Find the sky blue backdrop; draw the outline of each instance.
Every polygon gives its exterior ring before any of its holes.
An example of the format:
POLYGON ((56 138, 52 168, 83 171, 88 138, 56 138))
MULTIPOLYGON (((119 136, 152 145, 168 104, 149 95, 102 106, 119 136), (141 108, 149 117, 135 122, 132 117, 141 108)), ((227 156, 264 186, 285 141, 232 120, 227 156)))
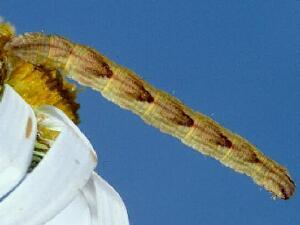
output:
MULTIPOLYGON (((119 63, 132 69, 154 85, 175 95, 193 108, 205 113, 232 130, 246 137, 260 148, 268 155, 287 166, 297 184, 300 180, 299 146, 300 122, 299 116, 300 106, 300 1, 295 0, 281 1, 226 1, 222 0, 208 1, 156 0, 140 1, 95 0, 75 1, 42 1, 38 0, 24 1, 2 0, 0 4, 0 14, 16 25, 18 32, 39 31, 66 36, 74 41, 92 46, 119 63)), ((132 225, 170 224, 175 225, 232 225, 236 224, 269 225, 300 225, 300 202, 297 193, 290 201, 272 200, 271 195, 256 185, 247 177, 238 174, 226 168, 216 161, 203 156, 183 145, 178 141, 146 125, 137 117, 131 113, 123 110, 102 98, 99 94, 86 89, 80 96, 82 122, 80 126, 96 148, 100 158, 98 170, 119 192, 126 203, 132 225)))

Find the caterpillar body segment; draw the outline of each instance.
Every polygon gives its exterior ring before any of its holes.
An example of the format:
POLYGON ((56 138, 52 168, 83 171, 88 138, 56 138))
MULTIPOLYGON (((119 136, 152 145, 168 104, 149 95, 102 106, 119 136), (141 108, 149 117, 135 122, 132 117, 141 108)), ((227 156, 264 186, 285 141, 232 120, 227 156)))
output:
POLYGON ((102 93, 104 97, 126 109, 130 110, 141 117, 147 123, 158 128, 162 131, 178 138, 185 144, 204 154, 212 157, 218 160, 222 163, 238 172, 243 173, 249 176, 258 184, 262 186, 279 198, 284 199, 290 198, 295 190, 295 185, 289 176, 287 170, 274 161, 265 156, 251 144, 246 140, 224 128, 214 121, 201 113, 195 112, 186 106, 174 97, 164 92, 157 89, 144 81, 133 72, 111 61, 93 49, 85 46, 76 44, 62 37, 54 35, 45 35, 41 33, 31 33, 15 37, 11 41, 6 44, 4 48, 9 58, 17 57, 27 62, 52 70, 59 70, 64 74, 79 82, 81 84, 92 88, 102 93))

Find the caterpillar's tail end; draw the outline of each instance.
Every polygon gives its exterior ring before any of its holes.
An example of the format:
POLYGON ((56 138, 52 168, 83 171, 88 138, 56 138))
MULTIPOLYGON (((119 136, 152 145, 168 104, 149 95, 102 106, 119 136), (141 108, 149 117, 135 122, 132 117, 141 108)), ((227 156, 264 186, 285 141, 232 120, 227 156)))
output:
POLYGON ((289 175, 286 175, 289 181, 291 181, 288 183, 290 184, 285 187, 283 189, 282 187, 281 194, 283 200, 287 200, 291 198, 294 194, 296 190, 296 185, 292 179, 291 179, 289 175))
POLYGON ((270 190, 273 193, 275 198, 279 198, 285 200, 287 200, 291 198, 294 194, 296 190, 296 186, 294 182, 288 174, 285 174, 285 177, 279 182, 275 184, 271 181, 269 188, 266 189, 270 190), (270 187, 271 185, 271 189, 270 187))

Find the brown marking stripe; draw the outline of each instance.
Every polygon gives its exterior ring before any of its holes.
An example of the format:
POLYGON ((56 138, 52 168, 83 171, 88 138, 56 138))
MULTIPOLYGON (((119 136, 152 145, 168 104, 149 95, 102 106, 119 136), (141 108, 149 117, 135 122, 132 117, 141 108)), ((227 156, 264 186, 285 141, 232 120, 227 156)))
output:
POLYGON ((144 89, 146 88, 142 87, 141 88, 142 94, 141 92, 138 98, 139 102, 140 101, 146 102, 145 101, 149 103, 155 102, 154 101, 154 99, 148 91, 144 89))
POLYGON ((184 110, 181 110, 182 117, 181 119, 183 120, 180 120, 176 123, 179 125, 188 127, 192 127, 194 124, 194 120, 186 114, 182 111, 184 110))
POLYGON ((78 46, 87 50, 88 50, 88 54, 87 54, 84 56, 83 56, 76 54, 76 51, 71 51, 70 54, 82 61, 91 64, 84 67, 89 71, 91 71, 94 75, 102 77, 111 78, 113 75, 113 73, 108 64, 106 63, 104 58, 94 50, 90 48, 86 48, 85 46, 78 45, 73 46, 75 47, 78 46))
POLYGON ((219 145, 220 145, 224 147, 231 148, 233 144, 232 143, 224 134, 220 133, 219 135, 221 139, 222 140, 215 142, 219 145))
POLYGON ((133 98, 138 101, 143 102, 153 103, 154 102, 154 98, 149 91, 146 90, 144 86, 142 81, 139 80, 134 76, 130 73, 127 73, 127 79, 123 79, 123 77, 118 75, 119 74, 113 74, 112 79, 113 79, 121 83, 122 85, 127 87, 127 89, 123 89, 122 91, 128 95, 126 96, 129 96, 133 98))
MULTIPOLYGON (((39 49, 36 47, 46 47, 58 49, 62 51, 68 52, 68 54, 74 56, 74 57, 79 59, 80 61, 87 62, 93 65, 101 65, 103 66, 99 68, 105 68, 106 72, 107 73, 99 73, 99 71, 93 68, 89 67, 85 67, 84 69, 88 71, 89 71, 96 76, 106 77, 108 78, 112 77, 113 73, 110 69, 109 65, 102 59, 104 58, 94 51, 91 52, 94 53, 89 55, 92 57, 87 57, 81 56, 75 53, 72 49, 64 48, 60 46, 52 44, 46 43, 48 44, 36 43, 23 43, 25 44, 14 45, 10 45, 10 48, 14 50, 15 49, 35 49, 33 48, 39 49)), ((83 46, 79 46, 83 48, 85 47, 83 46)))
POLYGON ((83 74, 85 74, 81 72, 83 71, 89 73, 96 77, 103 77, 110 78, 114 75, 113 74, 111 70, 107 69, 107 67, 100 67, 99 68, 87 66, 88 67, 84 67, 81 69, 77 69, 77 71, 80 71, 82 75, 83 74), (105 68, 106 71, 102 71, 103 68, 105 68))
POLYGON ((179 104, 173 101, 169 101, 167 106, 161 103, 157 102, 154 103, 164 110, 165 111, 162 111, 164 117, 172 121, 178 125, 189 127, 192 127, 194 124, 194 120, 184 112, 179 104))

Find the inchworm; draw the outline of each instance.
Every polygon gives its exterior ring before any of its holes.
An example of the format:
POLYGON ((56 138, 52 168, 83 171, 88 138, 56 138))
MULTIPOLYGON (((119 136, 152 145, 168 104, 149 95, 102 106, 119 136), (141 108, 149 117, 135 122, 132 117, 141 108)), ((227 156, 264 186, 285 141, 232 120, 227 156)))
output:
POLYGON ((238 172, 243 173, 251 177, 257 184, 262 186, 279 198, 283 199, 287 199, 291 197, 295 190, 295 184, 291 179, 286 169, 274 161, 263 155, 258 149, 243 138, 235 134, 224 128, 214 121, 201 113, 195 112, 186 106, 174 97, 164 92, 157 89, 144 81, 133 72, 113 62, 93 49, 82 45, 76 44, 62 37, 54 35, 46 35, 42 33, 29 33, 23 35, 17 36, 8 41, 4 47, 8 61, 14 58, 18 58, 37 66, 41 66, 50 70, 59 70, 65 75, 75 80, 81 84, 92 88, 100 92, 106 98, 124 108, 130 110, 141 117, 147 123, 158 128, 162 131, 178 138, 185 144, 208 156, 215 158, 225 165, 233 169, 238 172))

